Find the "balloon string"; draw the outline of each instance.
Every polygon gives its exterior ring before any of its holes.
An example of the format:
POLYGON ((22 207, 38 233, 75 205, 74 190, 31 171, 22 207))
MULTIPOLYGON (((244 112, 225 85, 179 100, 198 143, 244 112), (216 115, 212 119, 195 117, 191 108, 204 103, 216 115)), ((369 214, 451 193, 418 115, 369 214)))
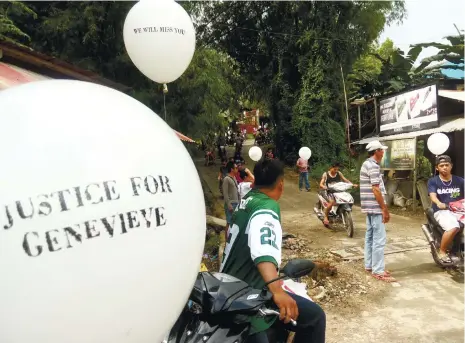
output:
POLYGON ((165 123, 166 121, 166 115, 167 117, 166 112, 166 108, 165 95, 165 91, 163 94, 163 99, 164 111, 165 123))

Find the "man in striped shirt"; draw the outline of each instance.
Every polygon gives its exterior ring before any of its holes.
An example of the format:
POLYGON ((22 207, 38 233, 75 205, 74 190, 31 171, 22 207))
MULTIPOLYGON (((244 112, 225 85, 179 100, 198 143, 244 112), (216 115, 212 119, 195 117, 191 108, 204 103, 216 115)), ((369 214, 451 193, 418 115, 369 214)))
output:
POLYGON ((386 242, 386 238, 385 223, 389 222, 390 216, 387 206, 384 199, 386 192, 379 164, 383 157, 384 151, 388 148, 377 141, 372 141, 366 147, 369 157, 363 164, 360 171, 360 190, 361 206, 362 212, 367 214, 366 224, 367 228, 365 239, 365 268, 367 272, 371 272, 374 277, 382 281, 391 282, 396 280, 385 270, 384 255, 384 249, 386 242))

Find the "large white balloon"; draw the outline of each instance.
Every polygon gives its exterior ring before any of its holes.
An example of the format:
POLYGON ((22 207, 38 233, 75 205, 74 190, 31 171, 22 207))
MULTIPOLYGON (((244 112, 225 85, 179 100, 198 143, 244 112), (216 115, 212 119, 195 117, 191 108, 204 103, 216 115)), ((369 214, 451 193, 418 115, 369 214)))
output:
POLYGON ((123 33, 125 46, 129 56, 137 68, 145 75, 152 80, 159 83, 169 83, 180 77, 188 67, 195 51, 195 30, 189 14, 177 3, 173 0, 143 0, 138 2, 132 7, 127 16, 124 25, 123 33))
POLYGON ((9 343, 39 342, 56 343, 150 343, 159 342, 175 321, 187 300, 199 268, 205 237, 205 209, 203 193, 196 169, 188 153, 173 131, 151 110, 131 97, 107 87, 78 81, 53 80, 30 83, 0 92, 0 156, 2 163, 0 170, 0 342, 9 343))
POLYGON ((427 142, 427 146, 431 153, 435 155, 439 155, 444 153, 449 147, 450 141, 448 137, 448 136, 443 133, 434 133, 428 138, 427 142))
POLYGON ((311 150, 307 147, 302 147, 299 151, 299 156, 304 159, 306 160, 310 159, 311 155, 311 150))
POLYGON ((256 162, 260 160, 262 156, 262 152, 261 148, 257 146, 254 146, 249 149, 249 158, 250 156, 251 160, 256 161, 256 162))

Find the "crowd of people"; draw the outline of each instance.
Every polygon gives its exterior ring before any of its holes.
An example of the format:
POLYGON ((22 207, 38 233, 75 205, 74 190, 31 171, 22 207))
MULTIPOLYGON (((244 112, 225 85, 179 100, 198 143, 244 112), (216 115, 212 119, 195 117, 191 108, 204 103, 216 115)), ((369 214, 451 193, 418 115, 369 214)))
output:
MULTIPOLYGON (((252 173, 247 167, 238 150, 229 160, 223 159, 218 178, 224 199, 224 208, 227 222, 226 235, 226 244, 220 271, 243 280, 253 287, 259 289, 269 282, 278 277, 281 260, 282 231, 280 206, 277 202, 283 193, 284 185, 284 165, 274 157, 273 150, 269 149, 262 160, 256 163, 252 173)), ((385 224, 390 221, 390 214, 384 198, 386 194, 380 163, 387 148, 378 141, 372 141, 366 147, 368 155, 360 170, 360 187, 361 211, 366 214, 365 254, 364 258, 365 270, 378 280, 388 282, 396 281, 385 267, 384 252, 386 241, 386 233, 385 224)), ((312 342, 321 343, 325 341, 326 318, 323 309, 315 303, 285 291, 280 282, 272 282, 267 286, 273 296, 273 300, 280 312, 280 321, 272 322, 260 317, 253 321, 251 342, 268 342, 266 331, 273 326, 296 332, 294 343, 312 342), (296 326, 289 325, 290 321, 298 319, 300 323, 296 326)), ((443 261, 448 261, 447 250, 460 228, 459 218, 449 208, 450 203, 464 200, 464 179, 451 174, 452 162, 450 156, 442 155, 436 159, 436 169, 439 174, 428 181, 428 191, 433 204, 434 216, 445 232, 443 236, 439 255, 443 261)), ((320 183, 320 191, 325 193, 329 203, 334 203, 327 188, 334 182, 350 182, 340 171, 340 163, 333 163, 322 176, 320 183)), ((296 164, 299 170, 299 189, 310 191, 308 176, 309 167, 308 161, 300 158, 296 164)), ((325 221, 328 221, 328 209, 325 213, 325 221)))

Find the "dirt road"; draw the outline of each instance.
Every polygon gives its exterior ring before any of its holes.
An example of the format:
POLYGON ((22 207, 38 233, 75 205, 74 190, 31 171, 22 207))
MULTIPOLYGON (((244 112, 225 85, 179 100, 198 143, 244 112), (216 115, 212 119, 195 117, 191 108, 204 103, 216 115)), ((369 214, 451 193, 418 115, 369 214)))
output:
MULTIPOLYGON (((392 215, 391 221, 387 227, 388 243, 386 250, 386 265, 399 283, 387 284, 376 280, 364 272, 362 256, 365 228, 365 218, 358 207, 354 208, 355 233, 353 238, 348 238, 343 230, 327 230, 312 212, 317 199, 316 192, 299 192, 295 172, 286 171, 285 190, 280 201, 284 231, 296 235, 303 245, 294 250, 284 249, 283 254, 288 258, 302 256, 326 261, 338 268, 338 275, 325 277, 316 284, 312 283, 309 293, 327 312, 327 343, 361 342, 372 343, 378 342, 409 343, 455 343, 464 342, 464 287, 463 278, 435 266, 420 227, 424 219, 392 215)), ((203 178, 219 199, 217 178, 219 166, 205 167, 198 161, 199 170, 203 178)), ((217 212, 221 213, 222 204, 220 199, 217 212)), ((244 158, 248 148, 244 147, 244 158)))

